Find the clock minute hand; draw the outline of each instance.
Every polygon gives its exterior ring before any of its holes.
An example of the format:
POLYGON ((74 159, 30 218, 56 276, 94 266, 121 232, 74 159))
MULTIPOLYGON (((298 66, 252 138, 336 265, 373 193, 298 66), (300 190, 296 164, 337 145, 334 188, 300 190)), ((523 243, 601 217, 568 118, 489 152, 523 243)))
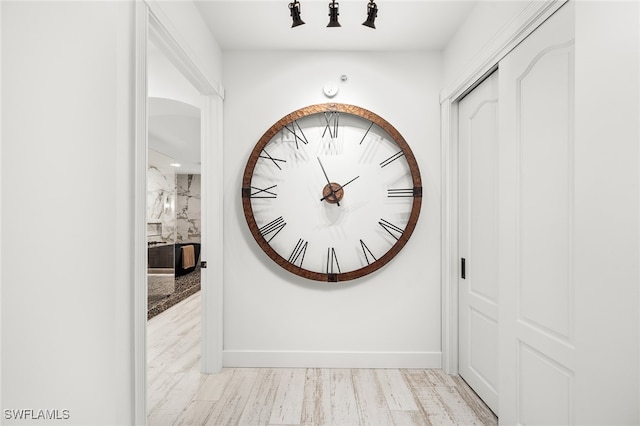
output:
MULTIPOLYGON (((359 176, 356 176, 356 177, 352 179, 343 185, 341 185, 335 190, 336 192, 339 191, 345 187, 352 182, 359 178, 359 176)), ((326 196, 321 198, 320 201, 324 201, 329 195, 326 196)))
MULTIPOLYGON (((329 179, 323 166, 319 157, 317 157, 319 163, 323 173, 327 181, 329 189, 330 189, 331 193, 330 193, 333 197, 336 200, 338 200, 336 193, 333 188, 333 185, 331 185, 331 181, 329 179)), ((339 201, 337 201, 337 205, 340 206, 339 201)))
POLYGON ((327 183, 331 183, 329 179, 323 166, 319 157, 317 157, 319 163, 323 173, 327 181, 327 183))

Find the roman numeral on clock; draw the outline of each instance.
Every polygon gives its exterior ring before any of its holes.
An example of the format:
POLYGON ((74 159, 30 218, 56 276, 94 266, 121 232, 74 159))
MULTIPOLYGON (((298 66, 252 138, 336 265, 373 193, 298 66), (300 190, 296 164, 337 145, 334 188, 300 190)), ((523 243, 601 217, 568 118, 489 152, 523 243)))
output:
POLYGON ((416 187, 412 188, 401 188, 387 189, 388 198, 399 198, 408 197, 406 198, 421 197, 422 195, 422 187, 416 187))
POLYGON ((267 151, 263 149, 262 152, 265 155, 259 155, 259 158, 267 159, 271 161, 278 169, 282 170, 282 169, 278 163, 279 162, 284 163, 282 162, 286 162, 286 160, 275 158, 270 155, 269 155, 267 151))
POLYGON ((381 168, 383 168, 390 164, 394 161, 400 158, 404 155, 404 152, 402 150, 397 152, 390 157, 386 159, 380 163, 381 168))
POLYGON ((299 239, 291 254, 288 259, 289 262, 300 267, 302 267, 308 244, 308 241, 302 240, 304 239, 299 239))
POLYGON ((299 141, 306 145, 308 144, 308 141, 302 130, 302 129, 296 120, 295 120, 291 123, 290 127, 286 124, 284 128, 290 132, 294 136, 294 140, 296 145, 296 149, 300 148, 299 147, 298 142, 299 141))
POLYGON ((336 138, 338 134, 339 116, 339 112, 336 111, 324 112, 326 124, 325 128, 323 132, 322 137, 324 137, 328 129, 331 138, 336 138))
POLYGON ((363 253, 368 266, 371 263, 369 257, 371 257, 373 261, 377 260, 375 256, 373 255, 371 251, 366 245, 362 239, 360 239, 360 242, 363 253))
POLYGON ((360 145, 362 144, 372 127, 374 123, 372 121, 367 130, 363 136, 359 144, 360 145))
POLYGON ((250 187, 242 187, 242 198, 277 198, 277 193, 270 191, 278 185, 273 185, 266 188, 260 188, 252 186, 250 187))
POLYGON ((286 222, 284 220, 282 216, 277 218, 259 228, 260 234, 269 242, 286 226, 286 222))
POLYGON ((331 275, 332 274, 340 273, 341 272, 340 268, 336 254, 335 248, 331 247, 327 249, 327 274, 331 275))
POLYGON ((405 230, 389 222, 384 219, 381 219, 378 223, 381 227, 395 239, 398 240, 405 230))

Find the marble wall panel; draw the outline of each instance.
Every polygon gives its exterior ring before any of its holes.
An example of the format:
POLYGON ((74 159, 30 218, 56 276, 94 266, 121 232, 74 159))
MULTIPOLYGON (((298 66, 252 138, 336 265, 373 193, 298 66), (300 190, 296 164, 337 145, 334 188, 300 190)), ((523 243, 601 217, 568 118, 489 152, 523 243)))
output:
POLYGON ((170 165, 174 160, 154 150, 149 150, 147 177, 147 219, 149 236, 147 241, 159 243, 174 244, 176 239, 176 175, 175 168, 170 165))
POLYGON ((177 224, 177 233, 176 238, 177 242, 201 242, 201 176, 198 174, 178 174, 176 179, 177 195, 177 206, 176 210, 177 224))

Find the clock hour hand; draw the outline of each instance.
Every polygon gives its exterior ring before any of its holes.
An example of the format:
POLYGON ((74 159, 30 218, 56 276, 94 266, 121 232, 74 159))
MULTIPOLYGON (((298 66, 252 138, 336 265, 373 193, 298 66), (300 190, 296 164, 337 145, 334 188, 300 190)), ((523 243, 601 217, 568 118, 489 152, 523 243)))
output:
POLYGON ((330 191, 330 195, 331 195, 333 200, 336 200, 337 205, 339 206, 339 200, 334 189, 332 184, 328 177, 319 157, 317 157, 319 163, 328 185, 326 186, 328 187, 330 191))
POLYGON ((330 196, 332 196, 334 195, 345 187, 352 182, 356 180, 360 176, 356 176, 356 177, 352 179, 343 185, 339 185, 336 189, 335 187, 333 194, 328 195, 321 198, 320 201, 323 201, 330 196))

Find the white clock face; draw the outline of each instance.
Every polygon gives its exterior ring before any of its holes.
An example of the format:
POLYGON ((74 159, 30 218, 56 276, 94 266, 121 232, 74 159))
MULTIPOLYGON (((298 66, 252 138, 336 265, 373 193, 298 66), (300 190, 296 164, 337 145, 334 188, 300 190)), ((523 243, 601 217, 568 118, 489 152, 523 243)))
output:
POLYGON ((308 278, 325 281, 339 281, 356 278, 374 271, 391 259, 407 241, 417 221, 422 191, 418 169, 411 151, 399 134, 390 135, 385 128, 397 133, 388 123, 366 110, 340 104, 327 104, 307 109, 290 120, 286 117, 269 130, 256 146, 247 166, 243 188, 243 201, 248 222, 257 241, 270 257, 290 271, 308 278))

